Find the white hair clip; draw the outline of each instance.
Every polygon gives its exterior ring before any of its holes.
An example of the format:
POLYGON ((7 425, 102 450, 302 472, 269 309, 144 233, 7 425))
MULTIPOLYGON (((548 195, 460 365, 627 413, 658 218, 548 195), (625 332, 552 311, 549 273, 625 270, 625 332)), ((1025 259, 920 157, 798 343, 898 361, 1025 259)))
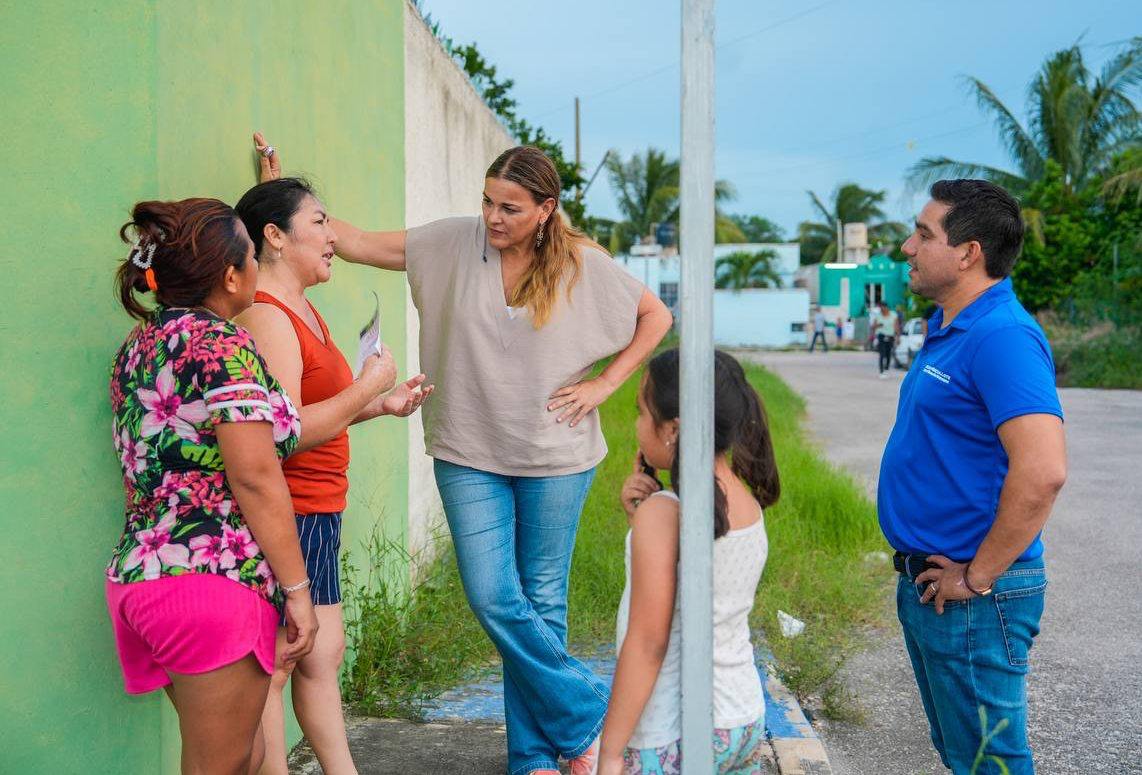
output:
POLYGON ((154 241, 149 241, 145 248, 141 244, 141 237, 134 242, 131 250, 130 259, 133 264, 144 271, 151 268, 154 254, 156 246, 154 241))

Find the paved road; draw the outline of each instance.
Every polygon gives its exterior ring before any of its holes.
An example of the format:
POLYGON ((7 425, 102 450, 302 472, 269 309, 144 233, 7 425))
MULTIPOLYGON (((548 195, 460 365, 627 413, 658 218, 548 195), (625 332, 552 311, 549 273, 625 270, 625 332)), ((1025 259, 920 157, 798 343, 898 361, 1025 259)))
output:
MULTIPOLYGON (((1032 673, 1029 680, 1030 732, 1039 774, 1142 773, 1142 600, 1137 558, 1142 536, 1142 391, 1101 391, 1067 388, 1060 392, 1068 426, 1069 478, 1045 533, 1049 586, 1041 633, 1032 652, 1032 673)), ((758 353, 745 355, 772 368, 808 401, 809 428, 831 460, 851 471, 874 493, 882 449, 892 426, 902 371, 878 380, 875 353, 758 353)), ((944 772, 927 739, 927 728, 899 631, 893 628, 875 637, 868 650, 850 660, 844 679, 869 712, 866 726, 830 723, 821 731, 835 771, 841 775, 911 775, 944 772)))

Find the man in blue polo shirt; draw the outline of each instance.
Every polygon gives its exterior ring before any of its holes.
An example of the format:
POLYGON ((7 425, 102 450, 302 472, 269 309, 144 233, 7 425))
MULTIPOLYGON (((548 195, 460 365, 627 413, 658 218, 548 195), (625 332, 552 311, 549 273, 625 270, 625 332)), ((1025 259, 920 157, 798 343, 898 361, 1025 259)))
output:
MULTIPOLYGON (((1051 352, 1042 330, 1015 297, 1009 275, 1022 246, 1024 230, 1019 204, 1002 188, 980 180, 937 181, 902 250, 909 258, 911 290, 938 303, 926 339, 901 387, 896 421, 884 453, 879 478, 878 507, 881 528, 896 552, 898 614, 935 746, 945 765, 958 774, 970 771, 982 738, 979 708, 985 710, 989 733, 1006 720, 985 751, 1002 759, 1011 773, 1034 773, 1026 732, 1026 676, 1030 646, 1039 629, 1046 584, 1041 533, 1066 474, 1065 440, 1051 352)), ((1000 772, 990 758, 977 773, 1000 772)))

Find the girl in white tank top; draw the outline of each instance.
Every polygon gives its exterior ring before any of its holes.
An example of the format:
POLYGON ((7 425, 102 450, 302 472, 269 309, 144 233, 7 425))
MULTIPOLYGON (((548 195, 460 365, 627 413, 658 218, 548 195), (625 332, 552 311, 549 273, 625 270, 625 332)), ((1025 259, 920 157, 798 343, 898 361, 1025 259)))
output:
MULTIPOLYGON (((617 619, 618 662, 600 748, 599 775, 678 774, 680 770, 681 750, 680 629, 678 559, 680 510, 678 497, 679 361, 677 349, 657 355, 648 365, 639 396, 639 416, 636 429, 641 451, 621 494, 631 528, 626 539, 626 583, 617 619), (653 469, 670 469, 673 490, 664 490, 653 469)), ((715 513, 708 517, 715 537, 713 564, 714 753, 716 771, 722 775, 743 775, 764 772, 764 697, 751 643, 748 619, 768 552, 763 510, 779 498, 779 480, 762 403, 736 360, 720 350, 715 356, 715 513)))

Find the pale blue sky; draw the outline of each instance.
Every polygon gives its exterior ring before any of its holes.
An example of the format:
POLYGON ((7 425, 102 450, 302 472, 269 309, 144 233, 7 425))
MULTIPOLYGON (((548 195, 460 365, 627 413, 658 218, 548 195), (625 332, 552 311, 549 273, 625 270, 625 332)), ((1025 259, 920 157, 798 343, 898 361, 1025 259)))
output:
MULTIPOLYGON (((1142 32, 1142 1, 1122 0, 719 0, 717 4, 717 175, 734 183, 740 195, 726 210, 770 216, 792 236, 798 221, 811 217, 806 188, 825 196, 842 180, 888 190, 888 216, 908 221, 923 201, 906 199, 902 175, 912 162, 928 154, 1009 166, 993 127, 968 97, 959 76, 970 73, 993 87, 1022 120, 1026 86, 1046 56, 1082 38, 1085 59, 1095 71, 1120 46, 1105 46, 1142 32)), ((569 156, 573 153, 573 97, 581 96, 583 159, 589 175, 609 147, 627 155, 651 145, 679 154, 679 0, 586 0, 552 3, 525 3, 496 0, 425 0, 424 7, 458 44, 474 41, 500 74, 513 78, 521 115, 563 141, 569 156)), ((618 217, 605 170, 587 195, 592 214, 618 217)))

